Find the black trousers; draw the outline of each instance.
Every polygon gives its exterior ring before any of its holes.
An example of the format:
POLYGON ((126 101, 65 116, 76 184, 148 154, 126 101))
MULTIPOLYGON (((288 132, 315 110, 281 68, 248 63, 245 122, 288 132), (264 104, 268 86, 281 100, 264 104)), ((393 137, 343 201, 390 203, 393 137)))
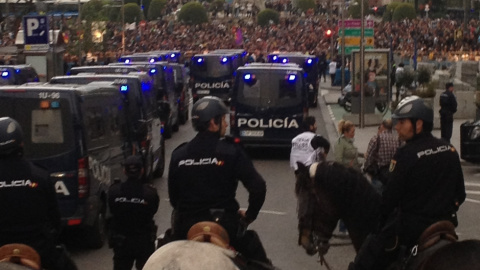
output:
POLYGON ((126 236, 118 234, 114 236, 113 247, 114 255, 113 259, 114 263, 114 270, 131 270, 134 264, 137 270, 141 270, 145 264, 148 259, 155 250, 155 245, 154 240, 151 233, 150 232, 140 235, 132 235, 126 236))
POLYGON ((441 138, 445 140, 450 143, 450 140, 452 136, 453 124, 453 117, 445 116, 441 116, 441 138))

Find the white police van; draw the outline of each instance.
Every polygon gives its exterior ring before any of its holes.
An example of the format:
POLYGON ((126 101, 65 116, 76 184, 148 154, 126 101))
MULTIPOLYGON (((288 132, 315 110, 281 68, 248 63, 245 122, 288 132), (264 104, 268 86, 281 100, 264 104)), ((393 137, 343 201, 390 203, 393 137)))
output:
POLYGON ((302 68, 295 64, 260 64, 256 63, 237 68, 236 78, 232 96, 230 115, 230 131, 235 140, 245 146, 290 147, 292 139, 301 132, 301 124, 308 115, 308 89, 305 82, 302 68))

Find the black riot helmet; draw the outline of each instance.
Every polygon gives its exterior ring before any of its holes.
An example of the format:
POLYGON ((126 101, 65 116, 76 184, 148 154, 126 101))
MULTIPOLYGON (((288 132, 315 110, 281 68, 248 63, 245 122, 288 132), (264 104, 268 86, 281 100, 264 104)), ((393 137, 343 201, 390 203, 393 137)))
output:
POLYGON ((0 156, 8 156, 19 152, 23 149, 22 145, 23 139, 23 133, 21 127, 17 121, 9 117, 2 117, 0 120, 0 156))
POLYGON ((410 96, 401 100, 393 114, 391 118, 395 120, 402 119, 410 119, 413 125, 418 119, 423 120, 424 124, 424 131, 431 132, 433 125, 434 115, 432 107, 423 99, 417 96, 410 96))
POLYGON ((133 155, 126 158, 123 164, 125 173, 128 177, 138 178, 141 175, 143 167, 143 162, 141 157, 133 155))
POLYGON ((204 131, 208 128, 208 124, 211 119, 216 119, 228 113, 229 111, 227 107, 222 100, 217 97, 211 96, 207 96, 202 98, 196 102, 193 106, 191 116, 192 114, 192 125, 195 130, 200 132, 204 131))

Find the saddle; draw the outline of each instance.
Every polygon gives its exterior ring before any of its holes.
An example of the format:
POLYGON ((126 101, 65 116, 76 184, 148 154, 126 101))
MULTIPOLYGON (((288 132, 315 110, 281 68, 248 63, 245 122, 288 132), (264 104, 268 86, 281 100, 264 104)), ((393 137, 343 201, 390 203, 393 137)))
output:
POLYGON ((458 240, 458 236, 456 234, 454 225, 451 222, 443 220, 444 221, 439 221, 431 225, 423 232, 419 238, 418 243, 418 251, 421 252, 433 246, 441 240, 445 240, 449 242, 455 242, 458 240))
POLYGON ((207 221, 202 221, 204 222, 199 222, 193 225, 189 230, 187 234, 187 239, 190 240, 202 242, 208 242, 214 244, 223 248, 229 248, 230 240, 227 232, 222 226, 215 222, 207 221))
POLYGON ((41 261, 40 256, 34 249, 27 245, 15 243, 12 244, 8 244, 0 247, 0 262, 9 262, 20 265, 28 267, 35 270, 41 270, 41 261))

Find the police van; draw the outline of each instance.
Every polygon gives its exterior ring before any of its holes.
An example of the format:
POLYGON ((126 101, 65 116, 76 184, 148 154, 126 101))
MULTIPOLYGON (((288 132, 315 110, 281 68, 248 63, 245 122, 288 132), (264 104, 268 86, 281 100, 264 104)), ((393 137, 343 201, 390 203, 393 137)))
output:
POLYGON ((26 83, 35 82, 39 82, 39 78, 37 72, 32 66, 28 65, 0 65, 0 75, 1 73, 0 81, 0 85, 20 85, 26 83))
POLYGON ((159 61, 166 61, 170 63, 181 63, 182 59, 182 55, 180 51, 178 50, 156 50, 154 51, 145 52, 137 53, 132 54, 135 55, 153 55, 159 59, 159 61))
POLYGON ((128 64, 135 61, 140 62, 146 61, 147 62, 153 63, 158 61, 162 61, 165 60, 156 55, 152 54, 133 54, 131 55, 127 55, 121 56, 118 60, 118 62, 124 63, 128 64))
POLYGON ((206 96, 216 96, 227 102, 230 102, 233 85, 234 74, 238 67, 242 65, 234 53, 217 53, 213 52, 206 54, 198 54, 192 57, 190 68, 190 86, 192 90, 193 102, 195 102, 199 99, 206 96))
POLYGON ((128 130, 133 131, 128 134, 130 144, 123 146, 128 150, 130 154, 141 154, 144 160, 145 172, 145 178, 149 179, 162 176, 165 168, 165 154, 164 139, 162 135, 162 127, 155 96, 152 78, 144 72, 140 73, 128 74, 81 74, 73 76, 62 76, 54 77, 50 80, 50 84, 87 84, 93 82, 100 82, 105 81, 110 82, 119 87, 121 92, 125 97, 128 102, 125 104, 130 107, 128 116, 130 125, 128 130))
POLYGON ((106 82, 83 85, 38 85, 6 86, 0 87, 0 117, 8 116, 17 120, 22 127, 24 134, 24 157, 47 170, 54 181, 62 219, 65 226, 84 229, 84 241, 89 247, 98 248, 102 246, 105 238, 104 226, 106 209, 106 193, 113 179, 122 176, 121 164, 127 154, 123 147, 127 138, 128 128, 131 124, 126 116, 130 113, 131 106, 127 106, 118 86, 106 82))
POLYGON ((230 113, 230 132, 236 141, 247 147, 263 146, 268 147, 290 147, 292 139, 301 132, 301 124, 308 115, 308 90, 305 83, 303 70, 297 64, 259 64, 255 63, 238 68, 232 98, 230 113))
POLYGON ((66 75, 76 75, 82 73, 106 74, 127 74, 131 72, 147 72, 151 69, 143 66, 128 65, 120 66, 106 65, 102 65, 104 66, 84 66, 72 67, 69 72, 68 71, 66 75))
POLYGON ((179 65, 179 64, 162 61, 153 63, 145 62, 132 62, 128 64, 120 63, 113 63, 109 66, 140 66, 149 69, 148 73, 154 80, 154 85, 157 91, 157 103, 161 112, 160 118, 164 127, 163 137, 167 138, 171 138, 173 133, 179 130, 179 124, 185 124, 188 117, 188 100, 185 93, 188 89, 185 87, 177 87, 177 68, 172 65, 179 65))
POLYGON ((242 66, 246 64, 247 62, 247 55, 248 55, 246 51, 242 49, 217 49, 213 51, 210 53, 223 54, 231 54, 235 55, 234 61, 238 61, 237 67, 242 66))
POLYGON ((304 74, 308 88, 309 92, 309 105, 312 107, 316 107, 318 104, 318 90, 320 79, 318 64, 318 57, 313 55, 309 55, 298 52, 285 52, 281 53, 275 53, 269 54, 267 58, 269 63, 281 63, 279 64, 293 63, 298 64, 304 70, 304 74))

